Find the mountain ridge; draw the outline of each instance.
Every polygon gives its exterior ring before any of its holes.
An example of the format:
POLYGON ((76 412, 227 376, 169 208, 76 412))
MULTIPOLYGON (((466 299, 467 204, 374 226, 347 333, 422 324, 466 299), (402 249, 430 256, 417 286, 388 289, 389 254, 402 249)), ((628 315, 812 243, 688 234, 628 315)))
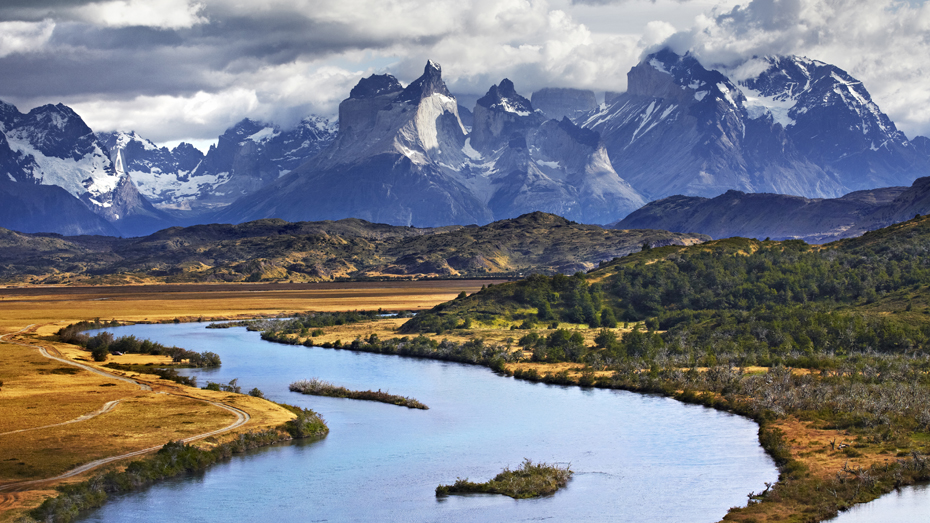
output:
POLYGON ((656 246, 675 244, 689 245, 709 239, 704 235, 669 233, 665 231, 620 231, 576 223, 547 213, 532 213, 482 226, 455 226, 424 229, 373 223, 357 219, 293 223, 278 219, 266 219, 237 225, 219 224, 169 228, 139 239, 92 236, 65 237, 52 234, 24 234, 0 229, 0 281, 24 283, 89 284, 248 281, 330 281, 336 279, 511 276, 527 272, 572 272, 594 268, 598 263, 641 249, 644 242, 656 246))

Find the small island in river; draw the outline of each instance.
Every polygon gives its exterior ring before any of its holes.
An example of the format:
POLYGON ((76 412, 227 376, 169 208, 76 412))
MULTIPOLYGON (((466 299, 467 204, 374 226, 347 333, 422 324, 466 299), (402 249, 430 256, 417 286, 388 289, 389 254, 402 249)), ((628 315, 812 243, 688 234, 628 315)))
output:
POLYGON ((463 494, 478 493, 501 494, 517 499, 532 498, 554 494, 558 490, 566 486, 573 473, 569 466, 561 467, 557 465, 544 463, 533 464, 531 460, 525 458, 521 467, 513 470, 508 467, 491 480, 483 483, 475 483, 459 477, 453 485, 441 485, 436 488, 437 497, 446 496, 450 494, 463 494))

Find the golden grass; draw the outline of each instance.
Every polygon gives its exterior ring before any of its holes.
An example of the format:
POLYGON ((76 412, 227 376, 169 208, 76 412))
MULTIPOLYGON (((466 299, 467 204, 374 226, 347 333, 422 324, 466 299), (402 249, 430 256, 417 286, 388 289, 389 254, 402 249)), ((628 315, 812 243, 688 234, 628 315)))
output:
MULTIPOLYGON (((222 402, 248 412, 252 419, 239 430, 197 442, 207 447, 235 437, 237 432, 279 426, 294 415, 274 403, 253 397, 186 387, 151 375, 115 371, 98 366, 83 349, 53 341, 58 328, 77 321, 98 318, 126 321, 159 321, 257 317, 312 310, 316 311, 425 309, 453 298, 462 291, 475 292, 488 281, 446 281, 289 285, 213 284, 122 287, 0 288, 0 334, 15 333, 28 326, 32 329, 11 339, 46 347, 50 352, 115 374, 129 376, 152 387, 153 392, 142 391, 137 386, 44 358, 36 349, 0 342, 0 413, 0 484, 55 476, 88 461, 150 447, 228 426, 236 417, 204 401, 222 402), (100 409, 106 402, 120 400, 113 410, 82 422, 24 432, 8 433, 70 421, 100 409)), ((38 505, 46 497, 55 493, 47 483, 21 492, 0 492, 0 522, 12 521, 23 511, 38 505)), ((349 340, 362 331, 376 330, 380 336, 389 336, 403 320, 388 319, 371 326, 345 326, 347 330, 333 333, 349 340)), ((126 364, 169 363, 165 356, 123 355, 108 360, 126 364)), ((80 481, 86 474, 65 481, 80 481)))
POLYGON ((235 421, 235 415, 205 403, 182 397, 148 393, 143 396, 127 397, 112 411, 83 422, 34 431, 5 435, 0 438, 0 482, 5 482, 56 476, 87 462, 101 458, 163 444, 168 441, 181 439, 228 425, 235 421))
POLYGON ((302 311, 332 311, 385 309, 389 311, 425 309, 455 298, 460 291, 475 292, 488 281, 462 280, 444 281, 379 282, 291 285, 248 284, 202 284, 75 288, 71 287, 32 287, 0 289, 0 334, 14 332, 29 324, 46 324, 63 325, 92 318, 118 319, 128 321, 169 321, 176 318, 191 322, 199 318, 246 318, 302 311))

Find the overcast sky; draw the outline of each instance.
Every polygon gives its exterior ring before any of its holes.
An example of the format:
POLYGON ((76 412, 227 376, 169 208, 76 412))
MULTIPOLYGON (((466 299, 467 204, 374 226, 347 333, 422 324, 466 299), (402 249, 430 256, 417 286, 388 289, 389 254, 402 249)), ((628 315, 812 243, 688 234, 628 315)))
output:
POLYGON ((307 114, 331 115, 360 77, 388 71, 406 84, 419 76, 428 58, 441 63, 445 80, 453 92, 480 94, 507 76, 524 96, 543 86, 625 91, 627 71, 649 50, 665 44, 682 53, 691 49, 705 65, 733 66, 754 55, 797 54, 835 64, 863 81, 873 98, 908 136, 930 135, 930 9, 924 0, 389 0, 2 0, 0 7, 0 98, 25 110, 42 104, 62 102, 74 108, 94 130, 133 130, 158 143, 189 141, 202 148, 243 117, 291 125, 307 114))

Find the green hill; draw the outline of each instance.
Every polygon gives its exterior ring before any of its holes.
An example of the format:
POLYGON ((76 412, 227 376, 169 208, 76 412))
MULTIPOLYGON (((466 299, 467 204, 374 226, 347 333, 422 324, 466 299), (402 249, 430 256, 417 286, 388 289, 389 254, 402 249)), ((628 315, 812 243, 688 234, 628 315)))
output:
MULTIPOLYGON (((855 238, 813 247, 797 239, 783 242, 734 238, 693 245, 646 249, 614 260, 585 274, 544 276, 534 275, 521 281, 488 287, 481 292, 440 305, 403 325, 403 333, 444 331, 465 324, 508 323, 522 329, 569 323, 591 328, 644 322, 646 340, 626 337, 589 354, 609 363, 646 352, 704 357, 711 346, 715 355, 742 364, 759 364, 824 353, 837 354, 875 351, 923 353, 930 335, 930 218, 921 217, 855 238), (648 350, 632 343, 649 344, 648 350)), ((582 354, 574 359, 585 362, 582 354)))

